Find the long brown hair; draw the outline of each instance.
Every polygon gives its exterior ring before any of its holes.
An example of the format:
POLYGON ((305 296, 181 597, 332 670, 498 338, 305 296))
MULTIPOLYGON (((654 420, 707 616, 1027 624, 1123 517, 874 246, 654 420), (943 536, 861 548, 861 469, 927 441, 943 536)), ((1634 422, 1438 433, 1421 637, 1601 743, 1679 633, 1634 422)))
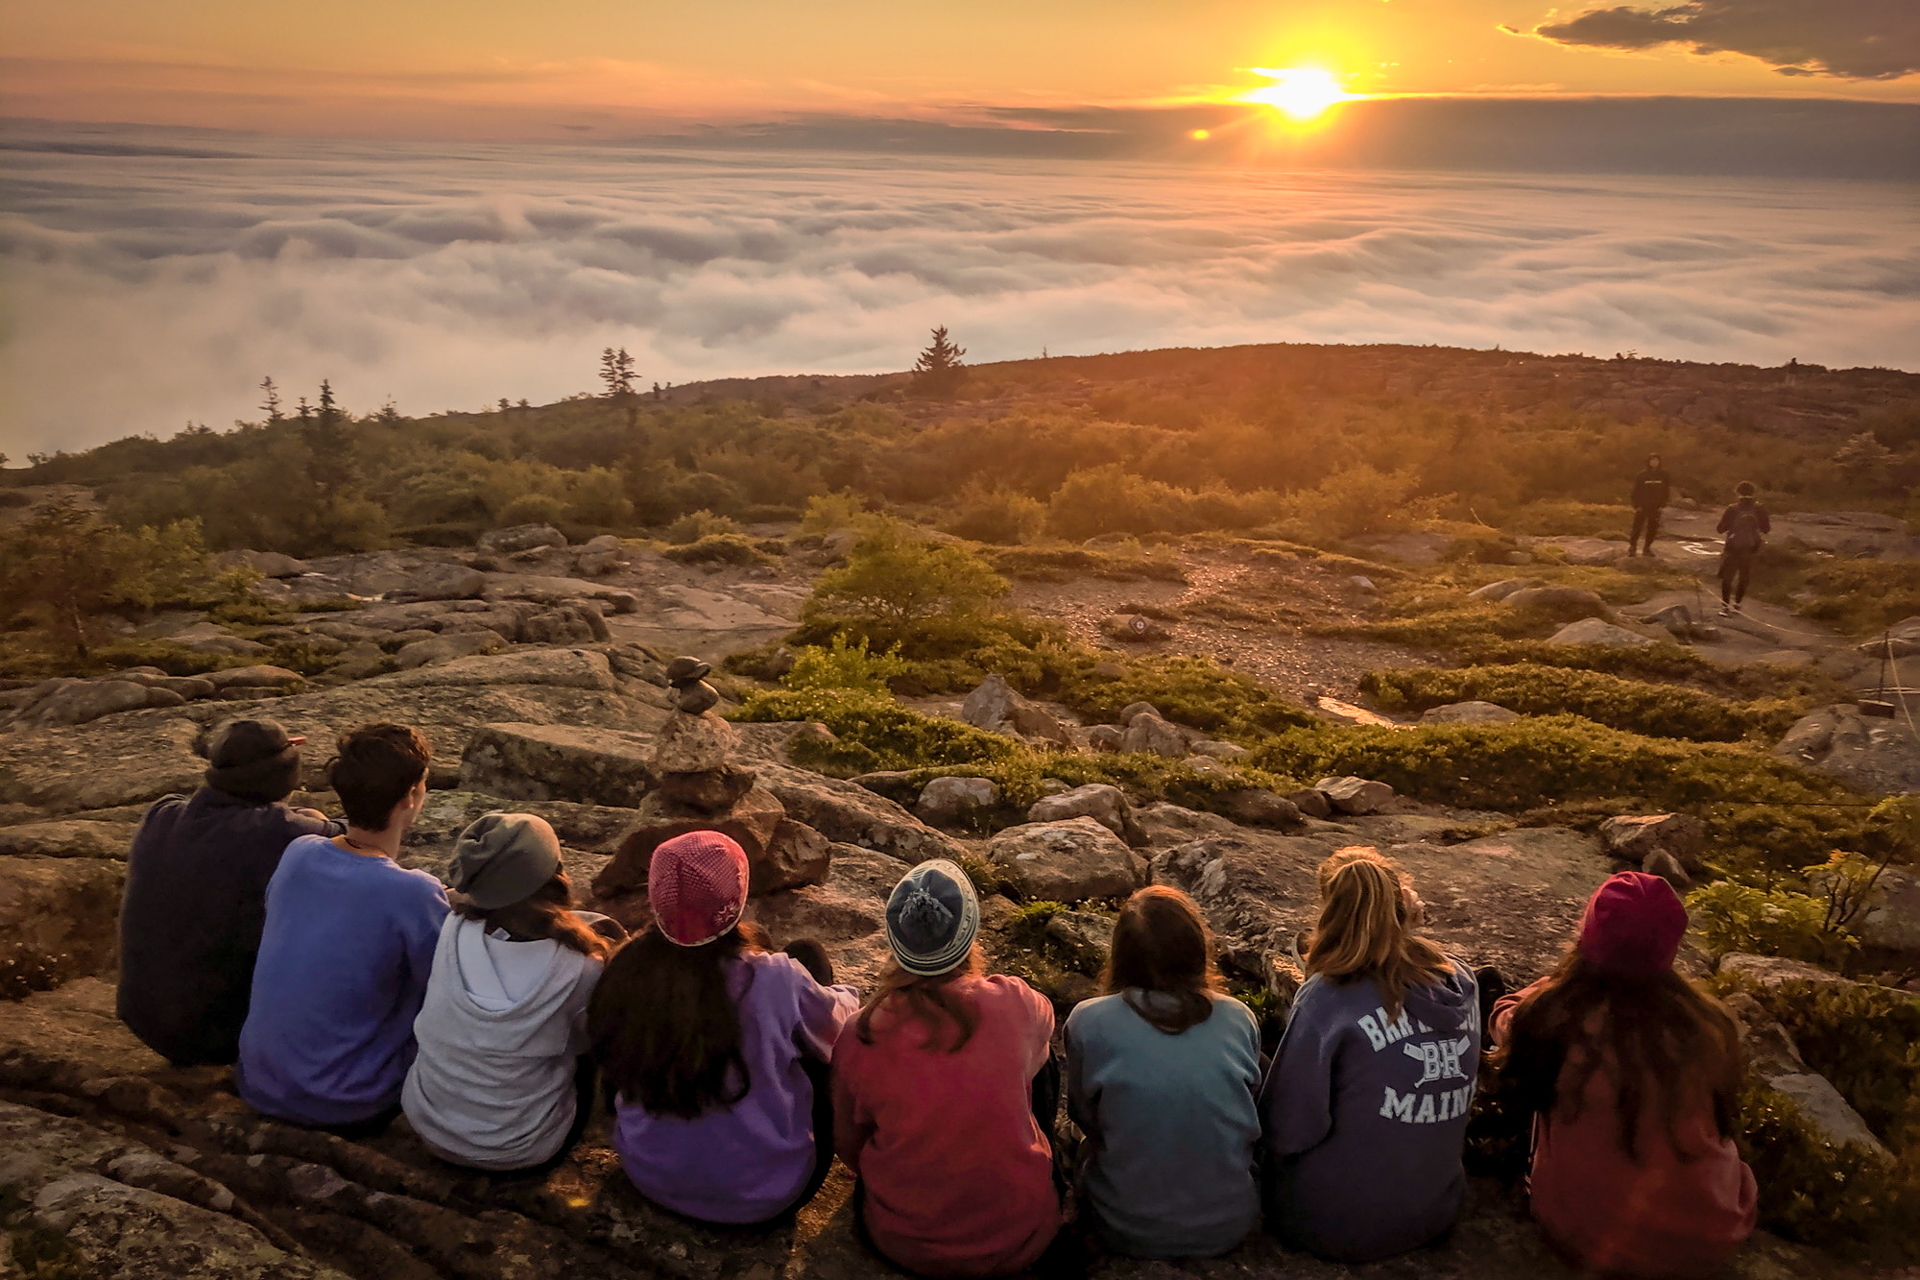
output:
POLYGON ((1212 937, 1196 905, 1187 894, 1168 886, 1151 886, 1136 891, 1126 902, 1116 922, 1108 962, 1100 978, 1104 993, 1120 994, 1134 1012, 1156 1029, 1172 1036, 1207 1021, 1213 1013, 1213 993, 1226 990, 1212 958, 1212 937), (1148 994, 1174 997, 1172 1003, 1141 998, 1148 994))
POLYGON ((926 1032, 925 1048, 957 1052, 967 1043, 977 1026, 977 1015, 970 1002, 950 988, 957 978, 980 975, 984 970, 984 955, 977 941, 969 951, 967 959, 945 974, 929 977, 910 974, 889 957, 873 992, 857 1016, 857 1034, 863 1044, 873 1044, 872 1022, 884 1005, 904 1006, 904 1015, 920 1022, 926 1032))
POLYGON ((1406 876, 1394 862, 1368 847, 1337 851, 1320 865, 1318 876, 1322 905, 1305 963, 1306 973, 1342 981, 1369 979, 1378 987, 1387 1016, 1398 1019, 1410 989, 1444 979, 1452 970, 1452 963, 1436 944, 1415 932, 1420 922, 1418 901, 1406 876))
POLYGON ((728 987, 728 959, 763 948, 750 929, 738 925, 720 938, 697 947, 679 947, 652 926, 620 948, 608 964, 588 1004, 588 1030, 594 1056, 610 1088, 649 1113, 695 1119, 714 1107, 728 1107, 746 1097, 751 1084, 743 1052, 737 1005, 728 987))
POLYGON ((481 909, 461 899, 454 908, 463 918, 482 922, 486 927, 502 929, 518 940, 552 940, 585 956, 604 961, 614 952, 613 942, 591 928, 572 911, 573 893, 570 878, 561 870, 532 895, 520 902, 493 909, 481 909))
POLYGON ((1742 1060, 1737 1024, 1721 1004, 1670 969, 1654 977, 1627 976, 1598 969, 1576 949, 1569 950, 1546 983, 1517 1007, 1505 1040, 1493 1055, 1493 1066, 1524 1108, 1547 1116, 1563 1106, 1569 1118, 1577 1118, 1592 1076, 1604 1068, 1615 1085, 1621 1147, 1636 1161, 1640 1119, 1646 1107, 1653 1106, 1672 1148, 1683 1157, 1678 1130, 1686 1108, 1704 1086, 1710 1095, 1715 1123, 1722 1138, 1732 1135, 1736 1122, 1742 1060), (1571 1061, 1573 1068, 1562 1089, 1561 1072, 1571 1061))

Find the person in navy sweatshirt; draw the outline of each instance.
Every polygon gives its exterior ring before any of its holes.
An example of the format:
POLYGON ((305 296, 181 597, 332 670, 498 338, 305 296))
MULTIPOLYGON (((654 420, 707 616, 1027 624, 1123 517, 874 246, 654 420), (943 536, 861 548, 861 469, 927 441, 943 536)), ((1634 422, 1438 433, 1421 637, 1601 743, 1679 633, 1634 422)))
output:
POLYGON ((415 1054, 414 1021, 421 1010, 441 927, 450 909, 447 895, 436 877, 395 864, 403 838, 424 806, 430 749, 417 731, 397 724, 371 724, 342 736, 328 775, 346 813, 348 830, 337 838, 303 835, 289 845, 267 888, 265 923, 235 1075, 240 1096, 259 1111, 279 1119, 357 1137, 379 1132, 399 1114, 402 1087, 415 1054))
POLYGON ((1476 985, 1472 973, 1419 933, 1420 902, 1396 865, 1370 848, 1337 852, 1319 868, 1321 911, 1305 963, 1307 971, 1260 1099, 1271 1163, 1268 1197, 1269 1226, 1288 1245, 1348 1264, 1370 1262, 1414 1249, 1449 1230, 1463 1207, 1466 1182, 1462 1153, 1482 1042, 1476 985))

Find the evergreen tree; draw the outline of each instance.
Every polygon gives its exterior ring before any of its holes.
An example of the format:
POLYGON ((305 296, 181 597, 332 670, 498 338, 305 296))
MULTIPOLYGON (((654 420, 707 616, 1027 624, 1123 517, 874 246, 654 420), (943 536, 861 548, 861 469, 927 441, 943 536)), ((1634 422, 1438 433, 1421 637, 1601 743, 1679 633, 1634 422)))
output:
POLYGON ((944 397, 955 394, 967 375, 961 359, 967 351, 952 342, 944 325, 931 330, 931 343, 921 353, 913 369, 912 389, 915 393, 935 397, 944 397))
POLYGON ((621 399, 631 396, 633 392, 633 383, 638 376, 634 359, 624 347, 616 349, 610 347, 603 350, 600 365, 600 377, 606 388, 606 395, 613 399, 621 399))
POLYGON ((275 382, 270 376, 265 376, 260 385, 264 393, 264 400, 260 407, 266 413, 268 423, 279 423, 283 418, 280 399, 275 382))

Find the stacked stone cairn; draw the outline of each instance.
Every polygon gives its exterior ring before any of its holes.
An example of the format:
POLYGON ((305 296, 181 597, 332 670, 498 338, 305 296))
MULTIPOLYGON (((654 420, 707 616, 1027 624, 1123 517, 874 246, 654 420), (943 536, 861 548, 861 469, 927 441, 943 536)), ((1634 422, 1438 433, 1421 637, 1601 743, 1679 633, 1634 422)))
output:
POLYGON ((831 843, 815 829, 788 817, 781 800, 757 782, 757 773, 736 760, 739 738, 732 726, 712 712, 719 695, 705 680, 709 664, 683 656, 667 666, 666 674, 676 708, 658 733, 648 765, 652 786, 639 804, 640 821, 623 839, 593 885, 595 907, 634 929, 648 920, 644 891, 652 852, 663 841, 695 830, 717 830, 736 840, 747 853, 751 896, 823 881, 831 861, 831 843))

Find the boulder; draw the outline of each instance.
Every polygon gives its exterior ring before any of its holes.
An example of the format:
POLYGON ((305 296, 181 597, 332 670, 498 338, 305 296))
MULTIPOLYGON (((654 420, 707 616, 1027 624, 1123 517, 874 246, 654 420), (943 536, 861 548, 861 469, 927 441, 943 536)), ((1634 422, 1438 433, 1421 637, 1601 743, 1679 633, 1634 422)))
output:
POLYGON ((1010 828, 996 835, 987 847, 987 857, 1027 899, 1075 902, 1091 898, 1127 896, 1146 882, 1146 864, 1107 828, 1088 816, 1060 821, 1028 824, 1010 828))
POLYGON ((65 858, 101 858, 125 861, 136 827, 130 823, 81 820, 60 820, 22 824, 0 829, 0 856, 30 856, 65 858))
POLYGON ((1811 1128, 1834 1147, 1852 1143, 1883 1159, 1890 1154, 1858 1113, 1826 1078, 1813 1070, 1804 1062, 1790 1033, 1750 995, 1737 992, 1726 1001, 1739 1022, 1749 1070, 1769 1088, 1789 1098, 1811 1128))
POLYGON ((498 601, 519 600, 552 606, 577 601, 594 601, 605 605, 614 614, 630 614, 639 611, 640 599, 632 591, 582 579, 550 576, 497 573, 488 578, 488 595, 498 601))
POLYGON ((1109 784, 1091 783, 1042 798, 1029 807, 1026 816, 1029 823, 1052 823, 1080 817, 1091 818, 1134 847, 1145 844, 1147 837, 1133 813, 1133 807, 1119 788, 1109 784))
POLYGON ((1142 711, 1131 719, 1122 738, 1121 751, 1148 753, 1181 760, 1189 754, 1187 745, 1188 739, 1186 732, 1151 711, 1142 711))
POLYGON ((1603 613, 1605 606, 1599 594, 1591 589, 1562 585, 1543 585, 1520 588, 1506 595, 1502 602, 1515 609, 1540 609, 1560 613, 1585 610, 1603 613))
POLYGON ((1779 957, 1745 953, 1730 953, 1720 957, 1716 973, 1751 981, 1761 986, 1771 987, 1786 982, 1804 982, 1822 985, 1857 985, 1835 973, 1812 964, 1779 957))
MULTIPOLYGON (((664 841, 695 831, 718 831, 739 842, 751 866, 766 861, 787 814, 779 799, 764 788, 754 787, 723 813, 717 814, 682 805, 656 792, 641 803, 635 827, 622 839, 611 860, 593 882, 593 891, 600 899, 612 899, 645 887, 652 852, 664 841)), ((810 853, 802 849, 794 865, 804 866, 824 848, 824 840, 810 853)), ((798 840, 798 832, 788 831, 789 840, 798 840)))
POLYGON ((560 531, 547 524, 525 524, 482 534, 477 545, 481 551, 496 554, 509 554, 525 551, 549 548, 566 548, 569 541, 560 531))
POLYGON ((1097 751, 1121 751, 1124 747, 1126 731, 1119 725, 1097 725, 1089 728, 1087 732, 1087 744, 1090 749, 1097 751))
POLYGON ((465 658, 378 678, 376 682, 396 687, 425 686, 456 687, 514 685, 551 686, 615 693, 618 687, 605 654, 581 649, 554 650, 550 649, 465 658))
POLYGON ((739 748, 739 735, 732 725, 710 712, 692 715, 675 711, 655 735, 652 759, 653 768, 660 773, 693 773, 720 769, 739 748))
POLYGON ((312 572, 312 568, 305 562, 280 552, 244 550, 236 550, 224 554, 216 558, 219 563, 249 569, 267 579, 295 578, 312 572))
POLYGON ((1886 656, 1897 658, 1910 657, 1920 653, 1920 617, 1910 617, 1895 624, 1880 636, 1864 641, 1857 646, 1859 652, 1876 659, 1886 656))
POLYGON ((1252 755, 1251 751, 1239 745, 1223 741, 1203 739, 1191 742, 1189 749, 1192 753, 1228 762, 1244 761, 1252 755))
POLYGON ((1302 819, 1302 809, 1291 800, 1269 790, 1258 788, 1247 788, 1226 793, 1219 801, 1220 810, 1238 822, 1250 825, 1283 827, 1297 825, 1302 819))
POLYGON ((931 779, 922 790, 916 803, 915 814, 930 824, 951 825, 967 822, 992 809, 1000 803, 1000 789, 990 778, 946 776, 931 779))
POLYGON ((1143 614, 1115 614, 1103 621, 1100 628, 1102 633, 1112 639, 1124 642, 1147 643, 1165 640, 1171 635, 1164 623, 1143 614))
POLYGON ((1598 645, 1610 647, 1645 647, 1657 643, 1652 638, 1597 618, 1586 618, 1563 626, 1548 639, 1548 643, 1563 645, 1598 645))
POLYGON ((716 813, 725 810, 735 803, 752 788, 757 778, 755 771, 728 762, 716 769, 684 772, 662 772, 655 768, 653 774, 656 790, 669 799, 703 812, 716 813))
POLYGON ((1331 802, 1323 792, 1313 788, 1307 788, 1289 793, 1283 798, 1293 805, 1302 816, 1323 820, 1331 818, 1334 811, 1331 802))
POLYGON ((1687 814, 1668 813, 1656 815, 1612 817, 1602 823, 1599 832, 1604 849, 1613 856, 1639 865, 1657 851, 1671 855, 1689 875, 1697 875, 1705 869, 1702 859, 1706 846, 1708 832, 1704 821, 1687 814))
POLYGON ((1055 914, 1047 922, 1044 935, 1062 952, 1070 967, 1083 975, 1096 976, 1103 969, 1111 952, 1116 921, 1114 917, 1087 911, 1063 911, 1055 914))
POLYGON ((1656 849, 1646 855, 1638 869, 1646 874, 1657 876, 1667 881, 1677 895, 1684 895, 1692 884, 1691 878, 1675 856, 1663 849, 1656 849))
POLYGON ((229 668, 207 673, 204 678, 213 685, 217 693, 223 695, 232 690, 285 690, 304 685, 305 679, 299 673, 277 666, 263 664, 229 668))
POLYGON ((1072 737, 1067 727, 1056 717, 1017 692, 999 674, 989 676, 963 700, 960 717, 968 723, 993 732, 1009 733, 1026 738, 1036 738, 1064 745, 1072 745, 1072 737))
POLYGON ((265 653, 268 646, 239 636, 226 628, 210 621, 200 621, 166 637, 169 642, 202 652, 241 656, 253 656, 265 653))
POLYGON ((1557 549, 1568 563, 1576 565, 1603 565, 1615 563, 1627 555, 1627 542, 1578 535, 1547 537, 1524 537, 1520 539, 1521 546, 1528 549, 1557 549))
POLYGON ((1386 783, 1349 776, 1323 778, 1315 784, 1314 789, 1324 796, 1334 811, 1347 816, 1362 816, 1375 813, 1394 798, 1394 789, 1386 783))
POLYGON ((574 573, 586 577, 600 577, 626 566, 629 562, 620 539, 612 534, 597 535, 581 546, 574 559, 574 573))
POLYGON ((467 657, 497 653, 507 646, 498 634, 490 630, 476 630, 445 633, 403 645, 393 656, 397 669, 406 670, 467 657))
POLYGON ((486 574, 463 564, 443 562, 423 564, 408 572, 402 584, 383 593, 387 599, 406 601, 450 601, 476 599, 484 595, 487 585, 486 574))
MULTIPOLYGON (((1889 865, 1881 869, 1860 912, 1849 924, 1849 929, 1868 945, 1906 952, 1920 952, 1920 879, 1911 870, 1889 865)), ((1815 872, 1808 878, 1817 888, 1825 881, 1826 872, 1815 872)))
POLYGON ((1124 726, 1130 724, 1135 717, 1143 713, 1158 716, 1162 714, 1152 703, 1144 701, 1137 701, 1122 708, 1116 721, 1119 725, 1124 726))
POLYGON ((568 603, 538 612, 526 618, 520 625, 520 635, 524 643, 563 646, 611 641, 611 632, 596 602, 586 601, 573 601, 568 603))
POLYGON ((756 762, 760 784, 780 798, 789 816, 819 831, 833 843, 845 843, 879 851, 910 864, 934 858, 959 859, 967 855, 957 842, 914 817, 900 805, 857 785, 786 765, 756 762))
POLYGON ((16 712, 16 719, 26 723, 53 725, 71 725, 87 723, 105 716, 148 706, 152 692, 146 685, 124 680, 70 681, 62 682, 16 712))
POLYGON ((1503 602, 1518 591, 1545 585, 1539 579, 1517 578, 1510 578, 1487 584, 1468 592, 1468 599, 1485 600, 1491 602, 1503 602))
POLYGON ((1866 717, 1853 705, 1836 705, 1814 710, 1797 722, 1773 749, 1773 754, 1832 777, 1866 792, 1894 793, 1920 790, 1920 747, 1904 720, 1866 717))
POLYGON ((909 770, 882 770, 859 775, 849 780, 854 784, 898 803, 907 804, 916 802, 923 786, 916 781, 916 772, 909 770))
POLYGON ((460 763, 460 787, 510 800, 560 800, 628 808, 638 807, 652 787, 652 742, 643 736, 610 729, 518 723, 488 723, 475 729, 460 763))
POLYGON ((1431 708, 1420 716, 1420 724, 1468 724, 1477 725, 1510 723, 1520 718, 1519 714, 1493 703, 1479 700, 1471 700, 1431 708))
POLYGON ((749 894, 755 896, 820 883, 829 877, 833 851, 831 843, 816 830, 790 818, 782 818, 776 828, 772 841, 758 859, 750 859, 749 894))
POLYGON ((0 999, 16 999, 27 992, 53 987, 72 977, 111 970, 117 953, 117 914, 126 871, 123 862, 100 858, 0 856, 0 999))

